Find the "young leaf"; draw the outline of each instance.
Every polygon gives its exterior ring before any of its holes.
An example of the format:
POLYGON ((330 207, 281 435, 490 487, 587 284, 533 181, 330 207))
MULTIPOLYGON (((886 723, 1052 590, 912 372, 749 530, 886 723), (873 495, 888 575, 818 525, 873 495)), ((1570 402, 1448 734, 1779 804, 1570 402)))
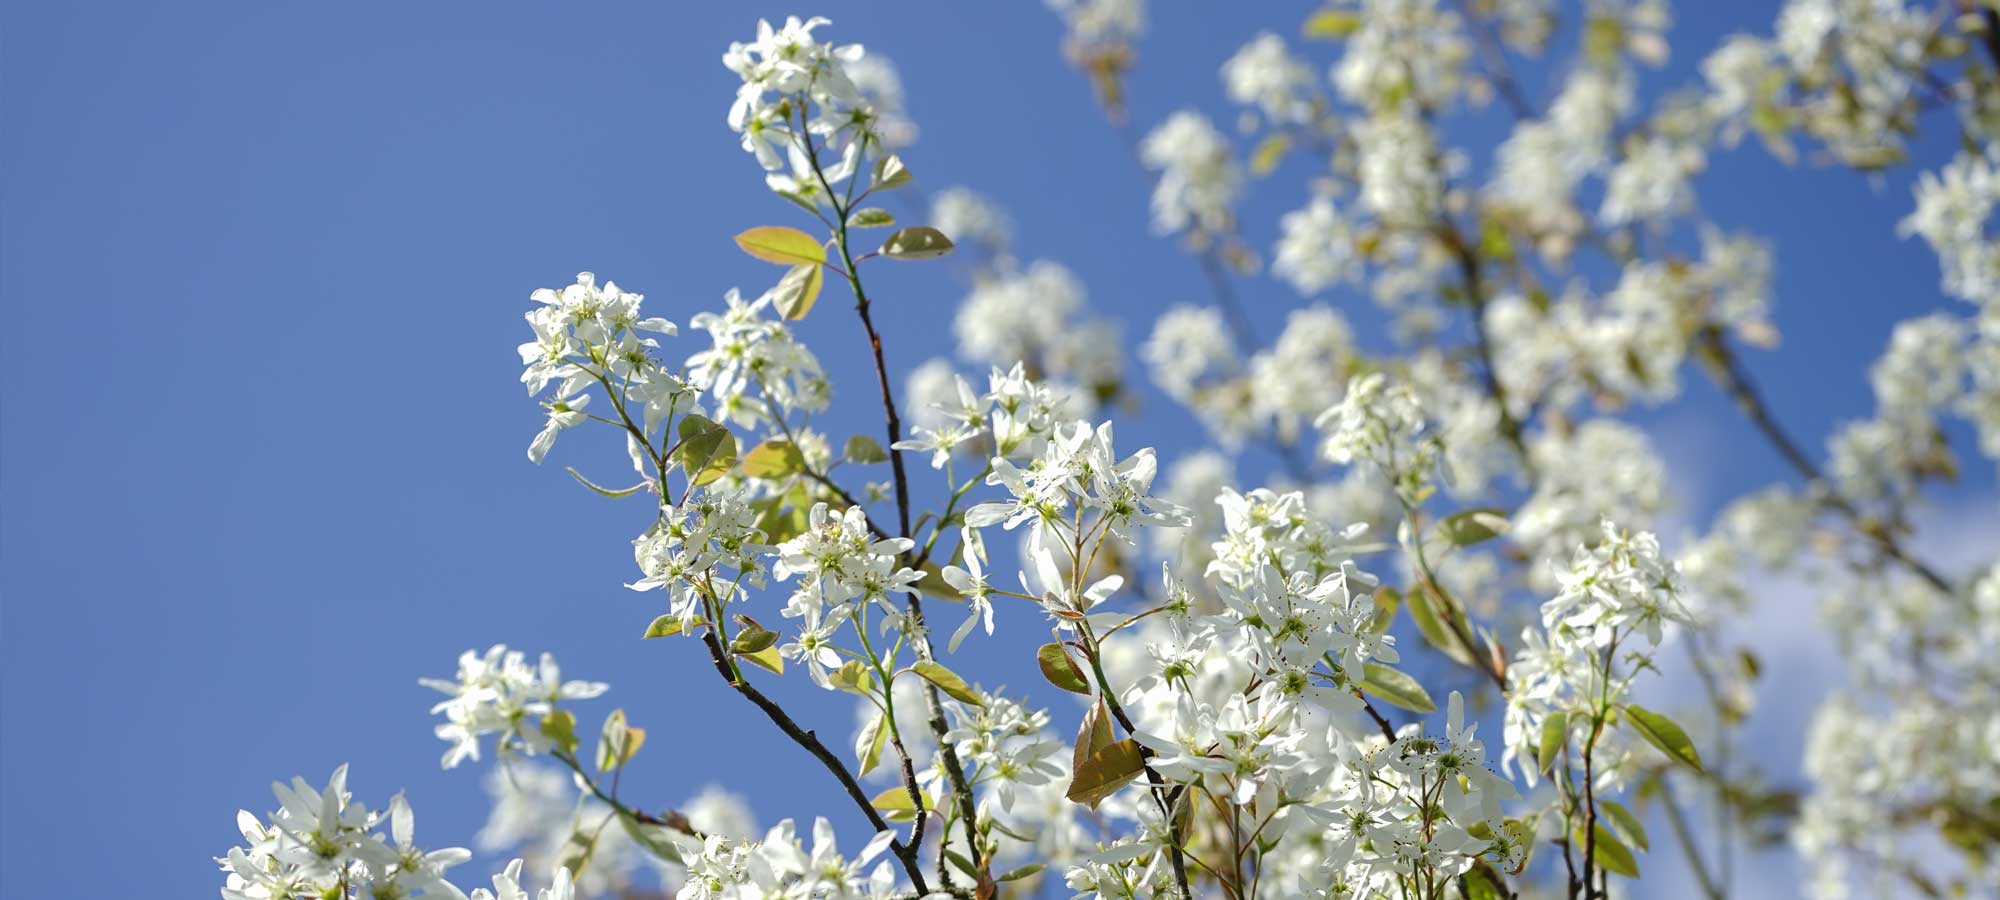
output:
POLYGON ((736 243, 749 255, 765 261, 789 266, 808 265, 816 267, 826 261, 825 247, 820 242, 804 232, 792 228, 779 226, 763 226, 744 231, 735 237, 736 243))
POLYGON ((645 481, 628 488, 618 489, 605 488, 594 483, 589 480, 573 467, 566 467, 566 471, 577 481, 585 487, 602 496, 615 499, 626 497, 638 491, 646 486, 645 481))
POLYGON ((1068 799, 1092 808, 1138 776, 1144 770, 1144 760, 1138 741, 1128 738, 1113 743, 1090 755, 1076 769, 1066 793, 1068 799))
POLYGON ((1115 734, 1112 729, 1110 715, 1100 698, 1087 711, 1081 722, 1073 750, 1072 763, 1073 771, 1080 769, 1091 756, 1115 742, 1115 734))
POLYGON ((843 452, 843 457, 850 462, 866 464, 885 462, 890 458, 878 442, 864 435, 854 435, 847 440, 843 452))
POLYGON ((911 666, 912 671, 924 678, 955 699, 976 706, 984 707, 984 700, 962 678, 948 668, 932 660, 920 660, 911 666))
POLYGON ((640 822, 627 815, 618 815, 619 821, 629 835, 656 857, 662 860, 684 866, 684 860, 673 842, 672 833, 667 827, 657 824, 640 822))
POLYGON ((645 730, 628 725, 623 709, 616 709, 605 719, 596 753, 597 767, 600 772, 620 769, 635 755, 645 741, 645 730))
POLYGON ((879 251, 885 257, 896 259, 924 259, 942 256, 950 252, 954 246, 953 242, 941 232, 929 226, 912 226, 901 229, 892 234, 879 251))
MULTIPOLYGON (((884 818, 893 822, 903 822, 915 820, 915 809, 910 798, 908 788, 900 784, 876 794, 870 802, 873 807, 882 812, 884 818)), ((920 792, 924 809, 929 810, 934 809, 933 802, 929 796, 920 792)))
POLYGON ((771 647, 780 639, 777 633, 760 628, 743 630, 732 639, 730 646, 731 651, 740 655, 754 655, 771 647))
POLYGON ((1369 632, 1377 634, 1386 633, 1393 623, 1395 615, 1402 603, 1402 595, 1394 588, 1384 585, 1377 589, 1373 595, 1374 613, 1368 626, 1369 632))
POLYGON ((683 418, 677 428, 679 442, 675 455, 692 485, 698 486, 713 482, 728 472, 736 461, 736 448, 734 438, 727 428, 704 417, 692 414, 683 418))
POLYGON ((1364 678, 1357 683, 1361 690, 1381 698, 1396 706, 1420 713, 1431 713, 1436 711, 1435 703, 1424 688, 1413 677, 1389 666, 1368 662, 1364 669, 1364 678))
POLYGON ((912 175, 898 156, 891 154, 879 158, 874 167, 871 185, 873 189, 892 189, 903 186, 912 180, 912 175))
POLYGON ((1029 877, 1042 871, 1047 867, 1042 863, 1034 863, 1008 871, 995 877, 995 882, 1007 882, 1014 881, 1029 877))
POLYGON ((578 747, 580 742, 575 733, 575 720, 573 714, 566 710, 558 709, 546 714, 539 726, 540 733, 554 742, 556 748, 566 753, 574 753, 578 747))
POLYGON ((1503 512, 1499 510, 1482 508, 1462 511, 1448 516, 1439 523, 1440 532, 1455 545, 1463 547, 1477 544, 1507 532, 1510 526, 1503 512))
POLYGON ((886 227, 894 224, 895 220, 892 214, 882 208, 866 208, 854 212, 848 219, 848 227, 886 227))
POLYGON ((796 445, 783 439, 771 439, 763 442, 750 450, 742 459, 742 470, 747 477, 771 480, 781 479, 805 470, 805 463, 802 453, 796 445))
POLYGON ((1483 862, 1464 873, 1464 892, 1467 900, 1505 900, 1509 896, 1499 880, 1483 862))
MULTIPOLYGON (((1639 872, 1634 855, 1630 849, 1616 838, 1601 822, 1593 830, 1594 842, 1593 855, 1596 864, 1607 871, 1630 878, 1639 878, 1639 872)), ((1572 837, 1571 849, 1575 852, 1581 853, 1586 844, 1580 822, 1577 831, 1572 837)))
POLYGON ((823 285, 823 270, 818 264, 800 264, 790 269, 773 290, 774 307, 785 319, 796 320, 803 319, 812 308, 823 285))
POLYGON ((1087 695, 1092 692, 1089 683, 1082 672, 1059 643, 1047 643, 1037 649, 1037 660, 1042 674, 1050 683, 1066 691, 1087 695))
POLYGON ((1406 602, 1413 620, 1422 636, 1431 644, 1462 665, 1472 665, 1471 653, 1441 619, 1441 614, 1448 614, 1451 608, 1448 601, 1437 593, 1422 584, 1412 588, 1406 595, 1406 602))
MULTIPOLYGON (((641 639, 647 639, 673 636, 682 633, 684 629, 681 617, 674 614, 664 614, 655 618, 649 625, 641 639)), ((704 623, 698 619, 691 624, 697 626, 704 623)))
POLYGON ((782 675, 785 669, 783 659, 775 645, 754 653, 740 654, 741 658, 746 660, 777 675, 782 675))
POLYGON ((1349 10, 1320 10, 1308 18, 1303 27, 1303 35, 1310 39, 1337 40, 1349 36, 1359 29, 1362 23, 1359 15, 1349 10))
POLYGON ((964 598, 957 589, 944 579, 942 566, 935 560, 926 560, 921 568, 921 577, 917 585, 918 589, 924 594, 953 602, 962 602, 964 598))
POLYGON ((849 659, 828 676, 829 683, 836 688, 858 694, 868 694, 873 685, 873 677, 869 666, 860 659, 849 659))
POLYGON ((1537 750, 1537 765, 1539 770, 1545 773, 1549 772, 1565 743, 1567 735, 1567 712, 1556 712, 1547 716, 1542 724, 1537 750))
POLYGON ((558 851, 559 867, 570 871, 574 877, 585 871, 594 854, 597 841, 602 830, 594 829, 579 829, 572 831, 558 851))
POLYGON ((1648 837, 1641 821, 1630 811, 1619 803, 1609 800, 1599 800, 1598 804, 1600 813, 1608 820, 1613 831, 1625 841, 1643 851, 1648 851, 1650 847, 1648 837))
POLYGON ((857 776, 865 776, 878 765, 890 731, 885 725, 885 717, 879 713, 862 730, 856 737, 855 750, 858 762, 857 776))
POLYGON ((1627 720, 1638 734, 1669 757, 1700 771, 1702 767, 1698 752, 1685 731, 1668 717, 1633 704, 1624 706, 1627 720))
POLYGON ((1290 147, 1290 139, 1282 133, 1274 133, 1259 143, 1251 155, 1250 170, 1252 174, 1260 177, 1268 174, 1275 169, 1290 147))

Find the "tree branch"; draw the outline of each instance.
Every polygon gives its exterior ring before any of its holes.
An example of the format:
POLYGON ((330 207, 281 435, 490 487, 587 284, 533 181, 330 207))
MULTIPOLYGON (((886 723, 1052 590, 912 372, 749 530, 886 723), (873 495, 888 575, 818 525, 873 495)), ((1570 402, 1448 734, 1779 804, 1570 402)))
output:
POLYGON ((1872 520, 1848 499, 1840 495, 1819 469, 1775 419, 1755 384, 1717 326, 1709 323, 1698 334, 1698 341, 1711 365, 1706 367, 1715 381, 1779 454, 1801 477, 1824 487, 1822 503, 1849 521, 1855 531, 1875 544, 1884 556, 1895 561, 1939 591, 1948 594, 1952 592, 1952 584, 1935 569, 1906 550, 1887 528, 1872 520))
MULTIPOLYGON (((792 717, 749 682, 734 677, 728 662, 728 657, 713 629, 706 629, 701 636, 716 668, 730 686, 760 709, 784 734, 819 760, 863 812, 871 826, 878 832, 895 831, 882 817, 845 764, 820 741, 814 732, 800 727, 792 717)), ((892 836, 890 848, 898 858, 919 895, 929 892, 922 870, 917 847, 892 836)))

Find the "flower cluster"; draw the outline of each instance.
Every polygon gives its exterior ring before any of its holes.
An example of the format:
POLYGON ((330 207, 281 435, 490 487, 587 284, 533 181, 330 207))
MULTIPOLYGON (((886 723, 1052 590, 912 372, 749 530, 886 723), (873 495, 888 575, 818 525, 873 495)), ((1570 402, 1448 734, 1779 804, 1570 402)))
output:
MULTIPOLYGON (((1567 36, 1547 0, 1329 0, 1307 17, 1300 46, 1261 30, 1218 70, 1237 128, 1181 106, 1138 141, 1155 229, 1199 255, 1213 298, 1166 306, 1137 352, 1154 383, 1220 444, 1163 463, 1151 447, 1120 457, 1109 415, 1134 409, 1117 325, 1091 311, 1082 272, 1028 253, 1034 240, 987 197, 956 187, 892 212, 863 201, 913 181, 898 156, 918 135, 888 61, 814 36, 826 19, 790 17, 723 55, 740 84, 726 120, 767 183, 827 230, 757 227, 736 242, 787 274, 752 300, 737 290, 683 321, 710 338, 671 366, 639 296, 591 276, 534 294, 521 379, 547 416, 528 453, 539 464, 566 429, 606 425, 621 437, 639 483, 588 490, 649 505, 630 588, 663 605, 644 637, 675 637, 839 783, 873 835, 857 854, 840 853, 831 819, 759 831, 740 799, 707 789, 676 812, 628 800, 619 784, 647 733, 612 711, 590 756, 567 704, 607 690, 502 646, 462 655, 455 679, 432 679, 446 769, 497 748, 482 851, 521 856, 471 898, 530 900, 524 871, 552 873, 537 900, 632 894, 651 871, 682 900, 968 898, 1046 893, 1058 878, 1081 898, 1534 896, 1543 880, 1565 880, 1571 900, 1615 897, 1649 843, 1635 806, 1699 795, 1726 826, 1683 847, 1707 893, 1721 896, 1703 846, 1734 846, 1734 826, 1789 830, 1823 897, 1914 884, 1971 896, 1990 868, 2000 784, 2000 568, 1966 577, 1917 548, 1928 492, 1959 477, 1964 453, 2000 458, 1999 90, 1974 50, 2000 22, 1974 11, 1950 20, 1898 0, 1787 0, 1769 38, 1735 34, 1699 62, 1698 85, 1661 90, 1669 13, 1661 0, 1592 0, 1567 36), (1917 183, 1902 230, 1938 256, 1943 292, 1973 304, 1901 321, 1866 374, 1874 409, 1830 435, 1822 463, 1787 433, 1739 354, 1776 348, 1774 255, 1767 242, 1707 219, 1699 194, 1709 163, 1751 134, 1787 162, 1804 139, 1856 169, 1881 169, 1920 149, 1918 112, 1950 107, 1966 147, 1917 183), (1725 626, 1763 602, 1763 576, 1805 577, 1841 651, 1844 688, 1818 709, 1804 764, 1814 792, 1796 804, 1730 750, 1757 701, 1757 658, 1725 626), (1709 378, 1799 477, 1734 497, 1670 555, 1653 532, 1676 499, 1645 415, 1682 397, 1691 372, 1709 378), (939 355, 904 373, 891 369, 865 285, 881 259, 921 260, 957 250, 964 294, 939 355), (878 432, 834 416, 830 378, 798 326, 827 285, 851 292, 886 415, 878 432), (952 653, 1022 614, 1044 617, 1035 668, 1075 715, 958 675, 952 653), (852 752, 821 743, 824 726, 759 686, 789 669, 856 699, 852 752), (1677 643, 1704 697, 1692 734, 1658 711, 1642 677, 1677 643), (1495 104, 1513 118, 1487 158, 1454 145, 1463 117, 1495 104), (1308 301, 1280 316, 1241 303, 1234 284, 1265 276, 1308 301), (1292 170, 1313 173, 1288 203, 1245 202, 1292 170), (939 648, 932 617, 958 601, 965 616, 939 648), (1344 292, 1372 297, 1386 321, 1381 338, 1344 292), (860 246, 913 209, 931 219, 860 246), (1288 210, 1268 232, 1243 218, 1254 209, 1288 210), (1267 274, 1247 240, 1275 233, 1267 274), (1512 68, 1557 46, 1561 63, 1512 68)), ((245 843, 221 860, 226 900, 468 897, 445 878, 469 853, 416 849, 406 800, 372 812, 348 798, 343 767, 325 790, 279 784, 277 813, 238 818, 245 843)), ((1071 53, 1116 121, 1147 18, 1141 0, 1053 0, 1071 53)))
POLYGON ((840 854, 832 824, 823 817, 814 821, 810 849, 801 838, 792 819, 783 820, 760 840, 739 840, 711 834, 700 838, 682 835, 675 839, 685 864, 686 878, 676 900, 758 900, 769 897, 827 897, 845 900, 885 900, 894 893, 895 879, 888 860, 869 866, 889 847, 894 835, 887 831, 876 834, 859 852, 850 857, 840 854))
POLYGON ((526 315, 536 339, 518 347, 525 369, 521 378, 531 396, 542 395, 552 383, 557 386, 550 400, 543 402, 548 411, 548 422, 530 445, 529 458, 539 463, 550 450, 559 432, 585 421, 589 397, 581 393, 592 384, 617 382, 632 396, 646 400, 647 431, 651 431, 685 396, 685 385, 652 358, 658 342, 642 333, 676 334, 676 325, 662 318, 640 318, 642 295, 622 291, 612 281, 599 288, 592 273, 585 272, 563 290, 540 289, 531 298, 541 305, 526 315))
MULTIPOLYGON (((413 845, 414 813, 403 794, 394 795, 386 811, 372 811, 352 798, 347 788, 347 767, 343 765, 334 770, 325 788, 318 790, 297 776, 289 783, 272 783, 280 808, 262 819, 246 810, 238 812, 237 823, 245 842, 217 860, 226 876, 221 892, 225 900, 291 900, 296 897, 465 897, 464 893, 447 880, 445 871, 468 860, 472 854, 460 847, 426 851, 413 845)), ((566 893, 546 900, 571 900, 566 893)))
MULTIPOLYGON (((1634 675, 1645 667, 1649 650, 1659 647, 1666 625, 1694 626, 1695 620, 1680 598, 1678 566, 1662 558, 1656 536, 1646 532, 1628 533, 1606 520, 1596 545, 1579 548, 1570 564, 1556 574, 1559 592, 1541 607, 1542 628, 1523 629, 1520 646, 1508 669, 1505 761, 1511 765, 1517 758, 1535 761, 1545 748, 1566 746, 1593 757, 1593 776, 1601 787, 1621 784, 1626 772, 1627 744, 1604 726, 1609 714, 1626 700, 1634 675), (1630 660, 1617 656, 1622 644, 1630 660), (1643 638, 1644 651, 1632 643, 1643 638), (1621 660, 1629 666, 1622 674, 1619 670, 1621 660)), ((1521 766, 1522 776, 1532 785, 1537 779, 1537 764, 1521 766)))
POLYGON ((543 653, 537 665, 530 665, 524 652, 509 650, 505 645, 495 645, 483 654, 468 649, 461 655, 455 680, 423 678, 419 683, 448 695, 430 710, 446 719, 435 727, 437 736, 451 745, 441 762, 449 770, 467 759, 478 760, 483 736, 496 734, 499 753, 532 755, 548 751, 553 745, 550 737, 537 727, 539 718, 551 715, 561 701, 587 699, 602 695, 608 688, 604 683, 562 679, 559 667, 551 654, 543 653))

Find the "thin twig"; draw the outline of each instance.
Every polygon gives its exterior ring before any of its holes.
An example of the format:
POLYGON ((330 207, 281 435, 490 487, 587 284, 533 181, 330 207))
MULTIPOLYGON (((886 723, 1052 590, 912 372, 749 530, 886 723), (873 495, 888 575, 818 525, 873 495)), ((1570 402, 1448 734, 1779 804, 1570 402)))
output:
MULTIPOLYGON (((718 671, 730 686, 760 709, 784 734, 819 760, 835 778, 860 809, 876 832, 893 832, 892 827, 884 820, 854 776, 840 759, 821 742, 813 731, 802 728, 792 717, 749 682, 732 676, 727 654, 713 630, 704 630, 702 638, 718 671)), ((919 894, 928 893, 917 848, 893 836, 890 846, 919 894)))
POLYGON ((1839 494, 1814 463, 1775 419, 1754 382, 1718 327, 1709 324, 1699 332, 1698 339, 1712 365, 1705 367, 1717 383, 1779 454, 1801 477, 1824 488, 1821 502, 1849 521, 1857 533, 1873 542, 1886 557, 1895 561, 1939 591, 1948 594, 1952 592, 1952 583, 1931 566, 1906 550, 1888 528, 1874 521, 1848 499, 1839 494))

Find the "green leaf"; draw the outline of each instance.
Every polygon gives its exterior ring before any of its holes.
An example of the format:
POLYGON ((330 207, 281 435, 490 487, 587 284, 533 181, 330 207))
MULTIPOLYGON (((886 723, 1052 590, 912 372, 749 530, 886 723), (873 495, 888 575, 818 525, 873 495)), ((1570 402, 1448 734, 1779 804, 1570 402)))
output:
POLYGON ((596 754, 597 767, 600 772, 619 769, 632 759, 643 745, 645 740, 645 730, 628 725, 624 711, 616 708, 606 719, 601 732, 596 754))
POLYGON ((777 633, 766 628, 749 616, 738 614, 735 618, 742 630, 729 642, 731 651, 740 655, 752 655, 762 652, 776 644, 780 637, 777 633))
POLYGON ((1524 848, 1523 855, 1515 868, 1509 870, 1509 874, 1517 875, 1524 871, 1532 860, 1536 846, 1536 827, 1539 820, 1537 817, 1505 819, 1502 824, 1502 833, 1515 845, 1524 848))
POLYGON ((1451 609, 1448 600, 1427 586, 1420 584, 1404 596, 1412 618, 1425 640, 1460 664, 1471 666, 1473 657, 1470 652, 1444 622, 1439 613, 1451 609))
POLYGON ((1366 663, 1364 669, 1364 676, 1356 685, 1363 691, 1381 698, 1398 707, 1420 713, 1431 713, 1436 711, 1435 703, 1427 692, 1413 677, 1389 666, 1375 663, 1366 663))
POLYGON ((941 690, 955 699, 976 706, 984 706, 983 698, 975 691, 959 676, 948 668, 932 660, 919 660, 911 666, 910 670, 929 681, 941 690))
POLYGON ((959 591, 943 578, 942 567, 936 560, 926 560, 920 569, 921 576, 917 586, 923 594, 954 602, 963 602, 965 598, 959 591))
MULTIPOLYGON (((870 805, 883 813, 884 818, 893 822, 904 822, 914 820, 916 811, 913 805, 906 786, 900 784, 883 791, 871 798, 870 805)), ((928 795, 920 792, 924 810, 934 810, 934 803, 928 795)))
POLYGON ((783 317, 790 320, 801 320, 810 312, 823 285, 823 270, 818 264, 801 264, 791 268, 773 289, 773 305, 783 317))
POLYGON ((1667 717, 1634 704, 1627 704, 1624 708, 1626 719, 1638 734, 1669 757, 1700 771, 1702 766, 1698 752, 1686 733, 1680 726, 1667 717))
POLYGON ((891 235, 878 252, 885 257, 896 259, 923 259, 939 257, 949 253, 955 246, 951 240, 937 229, 927 226, 911 226, 899 230, 891 235))
POLYGON ((759 513, 755 527, 765 535, 765 543, 775 545, 791 539, 804 532, 809 523, 808 498, 796 488, 781 495, 768 497, 749 504, 759 513))
POLYGON ((1082 672, 1059 643, 1049 643, 1040 646, 1037 651, 1037 659, 1041 674, 1052 684, 1066 691, 1087 695, 1092 693, 1089 683, 1082 672))
POLYGON ((766 630, 746 630, 738 634, 731 642, 731 651, 741 655, 753 655, 763 651, 775 644, 780 637, 777 633, 766 630))
POLYGON ((1468 900, 1506 900, 1508 894, 1498 878, 1483 863, 1467 871, 1463 877, 1464 892, 1468 900))
POLYGON ((734 437, 727 428, 702 416, 690 414, 682 419, 676 429, 680 440, 674 454, 690 480, 690 486, 700 486, 713 482, 726 474, 735 463, 737 454, 734 437))
POLYGON ((1641 821, 1629 810, 1617 802, 1609 800, 1599 800, 1598 804, 1600 813, 1608 820, 1613 831, 1626 842, 1642 851, 1648 851, 1650 847, 1648 837, 1641 821))
MULTIPOLYGON (((1592 855, 1596 864, 1607 871, 1630 878, 1639 878, 1639 872, 1634 855, 1630 849, 1616 838, 1601 822, 1593 828, 1594 844, 1592 855)), ((1572 839, 1572 850, 1581 853, 1585 846, 1584 835, 1580 824, 1572 839)))
POLYGON ((884 209, 878 208, 865 208, 855 212, 847 218, 849 227, 858 227, 863 228, 892 226, 895 222, 894 216, 884 209))
POLYGON ((1536 758, 1538 769, 1545 773, 1549 772, 1566 741, 1567 735, 1567 712, 1556 712, 1545 717, 1540 732, 1536 758))
POLYGON ((566 467, 566 471, 577 481, 590 490, 603 496, 615 499, 626 497, 638 491, 646 486, 645 481, 628 488, 620 489, 605 488, 594 483, 589 480, 573 467, 566 467))
POLYGON ((884 190, 897 188, 909 183, 912 179, 912 175, 897 155, 890 154, 879 158, 874 167, 871 188, 884 190))
POLYGON ((843 451, 843 456, 846 460, 861 464, 869 464, 887 461, 889 457, 878 442, 864 435, 856 435, 848 438, 843 451))
POLYGON ((1076 768, 1066 794, 1069 800, 1094 808, 1100 802, 1137 777, 1144 770, 1144 759, 1138 741, 1128 738, 1114 742, 1089 756, 1076 768))
POLYGON ((1379 634, 1386 633, 1393 624, 1395 615, 1402 603, 1402 595, 1395 589, 1386 585, 1377 589, 1373 596, 1374 612, 1368 628, 1371 633, 1379 634))
POLYGON ((1290 140, 1284 133, 1274 133, 1267 137, 1257 145, 1251 157, 1249 166, 1252 174, 1260 177, 1268 174, 1276 168, 1290 146, 1290 140))
POLYGON ((1072 754, 1072 771, 1079 770, 1091 756, 1114 743, 1116 738, 1111 725, 1111 717, 1101 697, 1092 704, 1081 721, 1072 754))
POLYGON ((1011 870, 995 877, 995 882, 1009 882, 1023 879, 1034 875, 1044 870, 1046 866, 1040 863, 1034 863, 1011 870))
MULTIPOLYGON (((648 639, 674 636, 680 634, 685 630, 680 616, 673 614, 664 614, 655 618, 649 625, 641 639, 648 639)), ((697 627, 705 623, 698 618, 692 623, 692 627, 697 627)))
POLYGON ((784 664, 783 659, 777 648, 773 646, 754 653, 738 654, 744 659, 779 676, 784 673, 784 664))
POLYGON ((808 265, 816 267, 826 261, 825 247, 812 236, 793 228, 778 226, 762 226, 747 230, 735 236, 736 243, 749 255, 765 261, 789 266, 808 265))
POLYGON ((867 695, 873 687, 873 678, 872 671, 866 663, 858 659, 850 659, 828 675, 829 683, 838 689, 858 694, 867 695))
POLYGON ((1302 29, 1304 36, 1310 39, 1336 40, 1347 37, 1357 31, 1362 25, 1360 16, 1356 13, 1344 10, 1323 10, 1316 12, 1307 19, 1302 29))
POLYGON ((885 717, 880 712, 861 731, 856 737, 855 748, 858 764, 857 776, 865 776, 879 764, 883 750, 887 742, 890 731, 885 725, 885 717))
POLYGON ((544 716, 539 726, 540 733, 554 742, 556 748, 565 753, 574 754, 580 742, 575 733, 575 719, 573 714, 567 710, 557 709, 544 716))
POLYGON ((636 841, 659 859, 672 863, 684 865, 684 861, 672 839, 670 830, 662 825, 640 822, 627 815, 620 814, 618 818, 625 831, 636 841))
POLYGON ((1501 510, 1482 508, 1462 511, 1448 516, 1439 523, 1439 531, 1453 544, 1461 547, 1474 545, 1506 533, 1509 529, 1509 522, 1501 510))
POLYGON ((780 196, 815 216, 820 214, 820 208, 812 199, 799 192, 793 191, 774 191, 780 196))
POLYGON ((584 872, 593 856, 600 830, 591 828, 588 833, 581 829, 572 831, 558 851, 559 867, 567 869, 576 877, 584 872))
POLYGON ((771 480, 781 479, 804 471, 805 463, 802 453, 792 442, 781 439, 770 439, 759 444, 743 456, 741 468, 747 477, 771 480))

